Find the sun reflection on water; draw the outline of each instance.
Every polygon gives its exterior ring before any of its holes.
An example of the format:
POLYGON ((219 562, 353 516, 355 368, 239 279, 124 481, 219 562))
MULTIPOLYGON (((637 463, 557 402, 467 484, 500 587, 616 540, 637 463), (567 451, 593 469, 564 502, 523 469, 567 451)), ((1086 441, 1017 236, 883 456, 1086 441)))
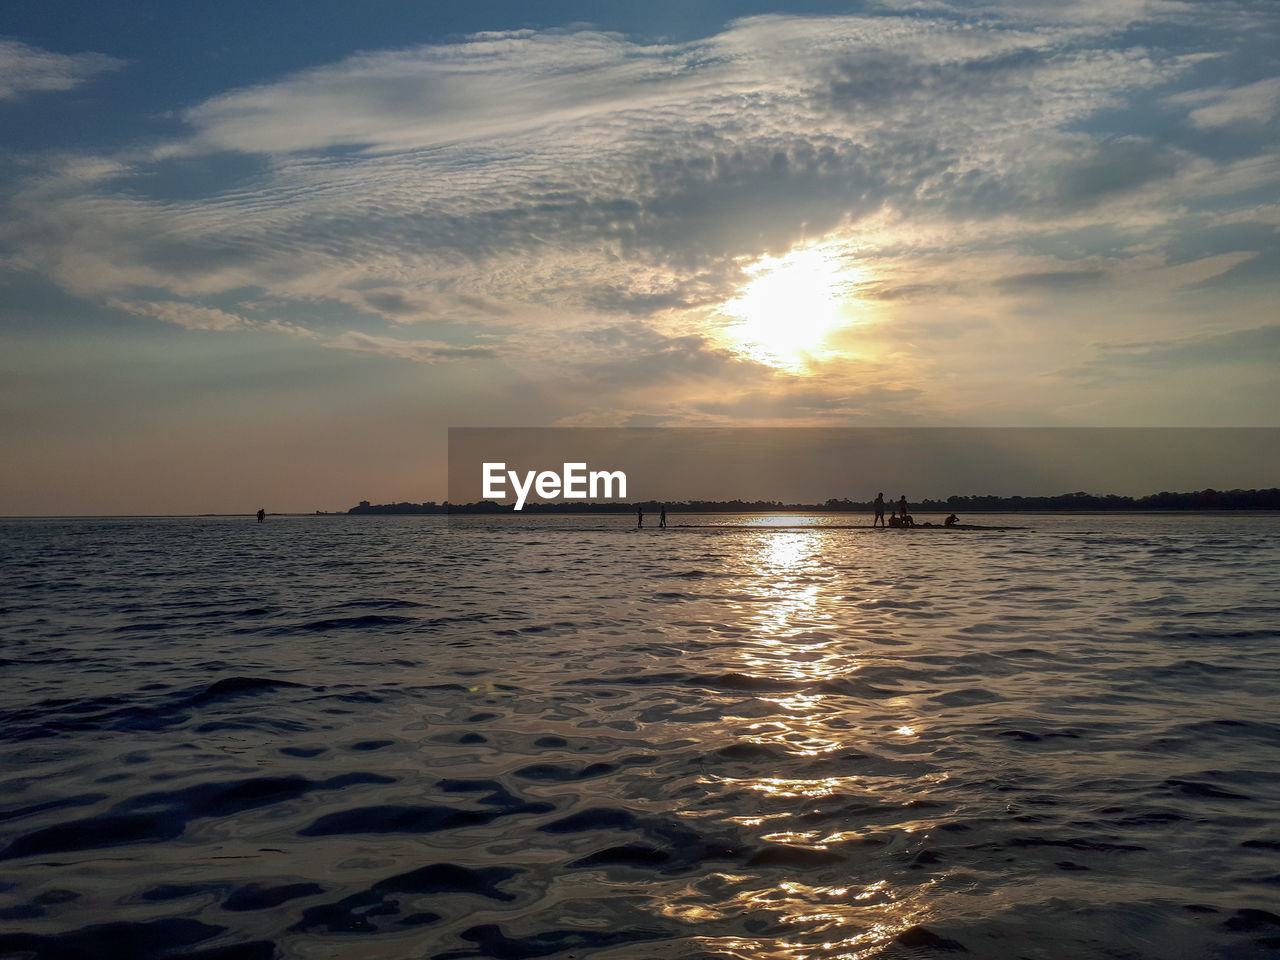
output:
POLYGON ((738 607, 739 625, 748 628, 735 652, 734 672, 755 695, 725 706, 727 746, 771 750, 778 759, 763 776, 732 765, 732 750, 724 767, 706 766, 699 781, 710 796, 722 796, 735 813, 725 818, 769 852, 757 861, 777 868, 742 878, 719 874, 718 883, 668 900, 669 915, 722 922, 738 927, 736 934, 698 937, 701 944, 718 955, 765 960, 866 960, 903 932, 928 920, 932 880, 922 875, 903 885, 875 873, 875 858, 863 852, 915 833, 927 824, 841 817, 839 811, 896 810, 911 803, 911 786, 882 771, 871 777, 851 769, 886 741, 916 737, 919 724, 889 697, 870 711, 849 694, 850 686, 875 653, 859 640, 857 617, 872 597, 849 598, 849 579, 831 561, 857 546, 832 541, 839 532, 816 527, 810 530, 763 530, 743 545, 742 566, 728 589, 744 599, 738 607), (776 852, 795 850, 795 860, 776 852), (886 724, 885 713, 902 717, 886 724))
POLYGON ((809 884, 799 881, 785 881, 771 887, 743 891, 718 909, 694 914, 684 911, 670 914, 707 920, 740 915, 751 916, 777 930, 773 936, 707 936, 695 938, 702 946, 719 954, 749 960, 865 960, 881 953, 888 942, 927 919, 928 883, 908 892, 896 890, 883 880, 859 886, 809 884))

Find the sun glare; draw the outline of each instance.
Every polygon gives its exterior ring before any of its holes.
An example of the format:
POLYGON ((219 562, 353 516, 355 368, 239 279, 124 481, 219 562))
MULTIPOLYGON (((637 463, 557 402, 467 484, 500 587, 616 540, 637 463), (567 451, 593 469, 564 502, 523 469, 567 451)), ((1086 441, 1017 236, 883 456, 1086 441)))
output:
POLYGON ((724 328, 725 334, 754 359, 779 367, 800 367, 807 360, 822 353, 825 341, 832 332, 848 323, 843 292, 850 280, 837 263, 818 248, 808 248, 791 252, 781 258, 765 257, 748 269, 750 278, 736 297, 724 304, 720 311, 728 320, 724 328))

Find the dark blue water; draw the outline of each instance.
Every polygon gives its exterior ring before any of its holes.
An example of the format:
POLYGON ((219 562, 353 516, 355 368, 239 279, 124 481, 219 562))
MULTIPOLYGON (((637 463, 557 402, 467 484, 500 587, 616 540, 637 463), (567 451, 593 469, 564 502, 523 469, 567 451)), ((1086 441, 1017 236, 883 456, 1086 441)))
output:
POLYGON ((627 532, 615 518, 456 521, 422 517, 3 521, 0 527, 0 957, 69 958, 732 958, 778 960, 923 956, 1179 958, 1280 957, 1280 518, 1262 516, 1023 517, 1011 532, 715 529, 627 532))

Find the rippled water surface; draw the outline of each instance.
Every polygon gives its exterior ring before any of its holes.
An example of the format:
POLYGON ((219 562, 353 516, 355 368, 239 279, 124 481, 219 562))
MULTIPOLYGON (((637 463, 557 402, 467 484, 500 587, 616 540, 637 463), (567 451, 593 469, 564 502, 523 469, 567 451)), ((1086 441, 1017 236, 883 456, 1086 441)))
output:
POLYGON ((629 531, 623 518, 349 518, 32 520, 0 522, 0 957, 255 958, 734 958, 772 960, 922 956, 1179 958, 1280 956, 1280 519, 1271 515, 965 518, 1025 525, 1027 530, 684 529, 629 531))

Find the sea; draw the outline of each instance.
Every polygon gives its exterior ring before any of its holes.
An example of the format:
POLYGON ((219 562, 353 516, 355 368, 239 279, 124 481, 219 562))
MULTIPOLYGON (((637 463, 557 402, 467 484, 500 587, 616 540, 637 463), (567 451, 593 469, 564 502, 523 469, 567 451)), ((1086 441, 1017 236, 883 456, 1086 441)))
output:
POLYGON ((628 516, 104 518, 0 520, 0 957, 42 960, 355 960, 849 960, 936 957, 1162 960, 1280 956, 1280 515, 1228 513, 963 516, 983 529, 870 530, 861 515, 671 516, 666 531, 628 516))

